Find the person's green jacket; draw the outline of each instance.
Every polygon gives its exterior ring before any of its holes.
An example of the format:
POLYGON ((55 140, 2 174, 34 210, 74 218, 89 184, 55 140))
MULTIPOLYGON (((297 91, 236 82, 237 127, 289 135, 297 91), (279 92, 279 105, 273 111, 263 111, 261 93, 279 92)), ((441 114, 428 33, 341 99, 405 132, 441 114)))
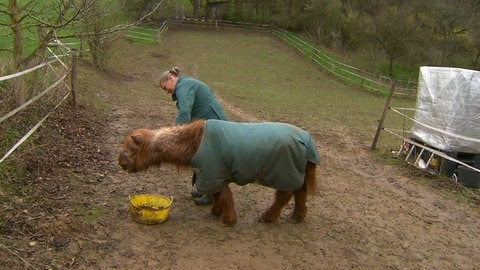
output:
POLYGON ((191 77, 182 76, 178 78, 175 90, 172 99, 178 103, 176 103, 178 110, 178 115, 176 119, 176 123, 179 124, 187 123, 194 119, 211 119, 228 120, 227 116, 212 90, 204 83, 191 77))

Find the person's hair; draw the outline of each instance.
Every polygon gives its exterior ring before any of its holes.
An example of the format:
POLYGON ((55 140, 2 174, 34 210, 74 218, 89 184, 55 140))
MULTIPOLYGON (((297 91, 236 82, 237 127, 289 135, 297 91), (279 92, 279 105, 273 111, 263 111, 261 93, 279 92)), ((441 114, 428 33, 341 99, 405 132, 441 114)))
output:
POLYGON ((166 81, 170 78, 169 77, 173 75, 173 76, 178 77, 180 75, 180 71, 178 67, 175 66, 169 70, 162 73, 159 78, 159 83, 161 83, 166 81))

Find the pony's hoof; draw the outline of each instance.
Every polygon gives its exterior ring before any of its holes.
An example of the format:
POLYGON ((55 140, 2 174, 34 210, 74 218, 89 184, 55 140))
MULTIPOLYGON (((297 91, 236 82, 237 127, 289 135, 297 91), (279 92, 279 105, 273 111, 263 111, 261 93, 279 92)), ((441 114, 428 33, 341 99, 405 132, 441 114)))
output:
POLYGON ((221 222, 221 226, 224 227, 233 227, 236 223, 237 222, 231 223, 227 223, 221 222))
POLYGON ((259 217, 258 221, 259 219, 259 222, 264 223, 274 223, 276 220, 276 218, 272 218, 267 216, 268 215, 263 214, 259 217))
POLYGON ((288 217, 287 222, 295 224, 300 223, 304 221, 304 218, 302 218, 296 217, 292 215, 288 217))
POLYGON ((221 222, 222 226, 226 227, 230 227, 236 224, 237 220, 236 222, 236 219, 228 219, 222 218, 221 222))

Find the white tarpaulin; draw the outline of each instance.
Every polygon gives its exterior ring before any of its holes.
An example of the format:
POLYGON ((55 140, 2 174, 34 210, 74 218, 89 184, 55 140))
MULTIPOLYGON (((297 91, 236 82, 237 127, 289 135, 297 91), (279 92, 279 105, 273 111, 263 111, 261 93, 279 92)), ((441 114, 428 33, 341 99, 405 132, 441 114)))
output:
POLYGON ((437 67, 429 67, 425 66, 420 68, 418 87, 417 102, 415 116, 415 121, 412 130, 412 137, 440 150, 448 152, 480 153, 480 72, 478 71, 457 68, 437 67))

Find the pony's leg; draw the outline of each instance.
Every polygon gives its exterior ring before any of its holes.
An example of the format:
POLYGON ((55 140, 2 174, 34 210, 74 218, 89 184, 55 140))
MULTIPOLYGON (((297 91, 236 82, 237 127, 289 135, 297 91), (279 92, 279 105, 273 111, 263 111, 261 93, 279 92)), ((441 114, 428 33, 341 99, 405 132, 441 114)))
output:
POLYGON ((216 216, 220 216, 222 212, 220 201, 220 193, 222 192, 219 192, 212 195, 213 203, 211 210, 211 213, 216 216))
POLYGON ((269 223, 274 222, 278 219, 281 213, 282 208, 286 205, 292 196, 292 192, 290 191, 283 191, 277 190, 275 193, 275 198, 273 203, 268 210, 267 210, 261 215, 260 220, 261 222, 265 222, 269 223))
POLYGON ((221 222, 226 225, 230 226, 236 223, 236 212, 234 208, 233 194, 232 194, 231 190, 228 186, 218 193, 213 195, 213 199, 212 214, 217 216, 221 215, 221 222))
POLYGON ((306 185, 304 185, 299 189, 293 192, 295 204, 294 209, 292 213, 289 217, 289 221, 294 223, 298 223, 304 220, 306 216, 307 210, 306 204, 307 198, 307 190, 306 185))

